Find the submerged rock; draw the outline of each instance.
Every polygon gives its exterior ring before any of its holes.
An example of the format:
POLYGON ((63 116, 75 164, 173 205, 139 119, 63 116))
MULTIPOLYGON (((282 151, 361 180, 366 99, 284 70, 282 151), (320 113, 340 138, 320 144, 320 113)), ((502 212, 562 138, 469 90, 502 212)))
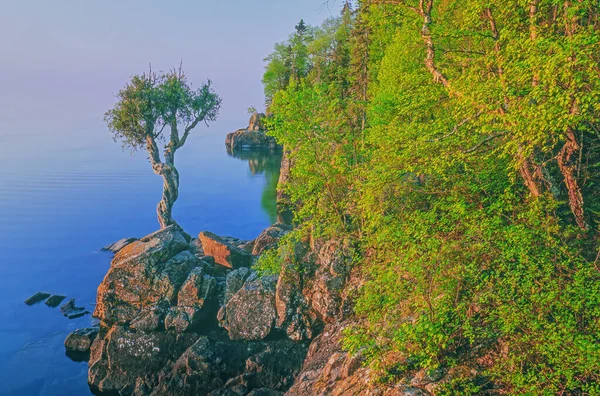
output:
POLYGON ((65 346, 68 351, 81 352, 88 352, 100 329, 96 327, 78 329, 73 332, 69 334, 64 343, 65 346))
POLYGON ((83 307, 77 307, 75 304, 75 299, 71 298, 67 303, 63 304, 60 308, 61 313, 65 316, 70 319, 74 319, 85 315, 91 313, 83 307))
POLYGON ((53 308, 56 308, 66 297, 67 296, 59 295, 52 295, 52 296, 48 298, 45 302, 45 304, 53 308))
POLYGON ((24 301, 26 305, 30 305, 30 306, 38 303, 46 299, 51 296, 51 293, 38 292, 33 295, 24 301))
POLYGON ((205 255, 214 257, 215 263, 228 268, 249 267, 252 263, 252 255, 247 252, 226 239, 215 234, 205 231, 199 233, 199 238, 203 247, 205 255))

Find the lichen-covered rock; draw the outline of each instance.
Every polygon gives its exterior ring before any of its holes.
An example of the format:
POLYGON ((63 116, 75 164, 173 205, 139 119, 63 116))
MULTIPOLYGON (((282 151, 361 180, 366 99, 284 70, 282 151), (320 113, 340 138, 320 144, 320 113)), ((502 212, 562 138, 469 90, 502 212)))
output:
POLYGON ((189 273, 188 277, 181 287, 178 294, 177 301, 177 305, 181 307, 192 307, 201 310, 213 297, 216 290, 216 279, 205 273, 204 267, 200 266, 195 268, 189 273))
POLYGON ((249 267, 252 263, 252 255, 247 252, 226 239, 209 232, 204 231, 199 234, 199 238, 202 244, 205 255, 213 257, 215 262, 220 265, 229 268, 249 267))
POLYGON ((122 323, 128 323, 138 316, 142 310, 157 304, 161 300, 175 302, 180 287, 187 278, 190 271, 200 264, 200 260, 187 249, 188 244, 185 238, 178 228, 173 225, 129 245, 116 254, 112 262, 111 267, 98 289, 97 302, 94 316, 107 324, 122 323))
POLYGON ((197 238, 193 238, 190 242, 188 248, 188 250, 199 258, 201 258, 205 256, 202 245, 199 239, 197 238))
POLYGON ((252 252, 253 255, 260 255, 264 250, 275 248, 279 240, 286 234, 291 231, 292 227, 280 223, 276 223, 266 229, 254 240, 252 252))
POLYGON ((116 325, 102 333, 98 336, 92 345, 89 364, 88 381, 92 386, 103 392, 117 392, 124 395, 131 394, 136 387, 140 389, 144 385, 151 389, 158 383, 158 373, 168 362, 177 359, 198 337, 190 334, 178 335, 172 332, 155 332, 149 333, 132 331, 123 326, 116 325))
POLYGON ((200 317, 200 309, 195 307, 181 307, 173 307, 168 313, 165 318, 165 328, 168 330, 173 330, 178 333, 183 333, 199 325, 200 317))
POLYGON ((243 267, 236 270, 230 272, 226 277, 225 286, 223 296, 223 301, 221 301, 221 306, 226 305, 229 300, 241 289, 244 283, 253 272, 248 268, 243 267))
POLYGON ((321 395, 344 396, 348 395, 353 396, 414 396, 427 395, 428 393, 414 386, 399 384, 388 386, 375 383, 372 371, 362 366, 363 358, 359 355, 352 355, 342 349, 341 342, 347 323, 336 323, 326 326, 322 333, 313 340, 309 348, 302 368, 293 385, 286 394, 290 396, 308 396, 321 395))
POLYGON ((276 319, 275 296, 277 277, 273 276, 258 277, 254 272, 246 281, 243 286, 227 303, 220 313, 220 318, 221 326, 225 328, 228 332, 229 337, 234 340, 260 340, 266 338, 274 328, 276 319))
POLYGON ((89 328, 78 329, 73 332, 69 334, 64 343, 65 347, 68 351, 81 352, 85 352, 89 351, 92 344, 99 332, 99 327, 93 327, 89 328))
POLYGON ((130 324, 130 328, 138 331, 149 332, 164 330, 164 320, 170 308, 169 302, 162 300, 155 305, 142 309, 136 317, 132 321, 130 324))
POLYGON ((349 257, 350 259, 349 248, 342 242, 333 240, 325 242, 318 250, 316 271, 312 277, 309 287, 305 289, 304 293, 307 299, 310 300, 312 308, 318 313, 322 321, 327 323, 338 320, 342 317, 341 313, 342 303, 342 293, 348 277, 349 271, 349 257))
POLYGON ((306 346, 285 340, 266 342, 240 342, 225 340, 214 340, 207 337, 200 337, 191 347, 186 350, 174 364, 166 366, 161 375, 160 382, 151 393, 153 396, 166 395, 176 396, 193 395, 245 395, 249 394, 266 395, 280 394, 289 388, 300 369, 306 350, 306 346))
POLYGON ((309 340, 315 336, 320 328, 318 317, 314 310, 310 307, 310 303, 302 293, 302 277, 298 269, 289 264, 283 266, 278 279, 276 290, 276 301, 277 319, 276 326, 285 331, 289 338, 296 341, 309 340))

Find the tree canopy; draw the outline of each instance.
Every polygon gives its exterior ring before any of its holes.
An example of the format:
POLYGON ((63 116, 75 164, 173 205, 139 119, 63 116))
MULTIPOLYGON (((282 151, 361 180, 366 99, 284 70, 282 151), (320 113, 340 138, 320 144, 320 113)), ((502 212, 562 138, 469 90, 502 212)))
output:
POLYGON ((328 20, 321 27, 308 27, 299 47, 297 31, 268 58, 264 81, 270 114, 268 131, 287 148, 294 166, 286 189, 294 204, 299 234, 353 240, 363 283, 355 306, 359 324, 347 332, 345 347, 363 353, 382 381, 401 381, 406 373, 421 370, 449 372, 468 361, 474 372, 457 373, 441 392, 467 394, 497 391, 512 394, 600 393, 600 294, 599 251, 600 179, 600 6, 598 1, 516 0, 501 1, 361 0, 353 10, 347 5, 340 17, 328 20), (292 59, 303 59, 302 73, 295 73, 292 59))

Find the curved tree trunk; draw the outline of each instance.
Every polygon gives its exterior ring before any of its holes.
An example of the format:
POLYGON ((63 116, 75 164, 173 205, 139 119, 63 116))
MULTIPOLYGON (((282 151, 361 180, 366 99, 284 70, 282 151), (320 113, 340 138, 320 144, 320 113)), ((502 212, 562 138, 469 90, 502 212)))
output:
POLYGON ((174 150, 172 145, 165 150, 165 163, 161 162, 158 148, 152 132, 149 132, 146 137, 146 146, 154 173, 163 178, 163 193, 161 201, 157 204, 157 216, 161 228, 165 228, 171 225, 177 225, 172 216, 172 208, 178 197, 179 179, 179 174, 174 164, 174 150))
POLYGON ((162 229, 171 225, 177 224, 172 217, 172 208, 178 197, 179 179, 179 174, 175 166, 168 164, 164 164, 161 168, 160 175, 163 179, 163 193, 161 201, 157 204, 157 216, 160 225, 162 229))

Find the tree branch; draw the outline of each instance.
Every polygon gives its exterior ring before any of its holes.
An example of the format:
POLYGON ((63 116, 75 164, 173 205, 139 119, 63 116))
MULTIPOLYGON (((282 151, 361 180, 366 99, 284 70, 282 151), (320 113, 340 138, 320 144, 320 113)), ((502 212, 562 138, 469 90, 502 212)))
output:
POLYGON ((504 135, 505 135, 505 132, 501 132, 496 134, 489 136, 482 141, 471 148, 463 151, 464 154, 472 153, 476 151, 485 144, 495 139, 504 135))

